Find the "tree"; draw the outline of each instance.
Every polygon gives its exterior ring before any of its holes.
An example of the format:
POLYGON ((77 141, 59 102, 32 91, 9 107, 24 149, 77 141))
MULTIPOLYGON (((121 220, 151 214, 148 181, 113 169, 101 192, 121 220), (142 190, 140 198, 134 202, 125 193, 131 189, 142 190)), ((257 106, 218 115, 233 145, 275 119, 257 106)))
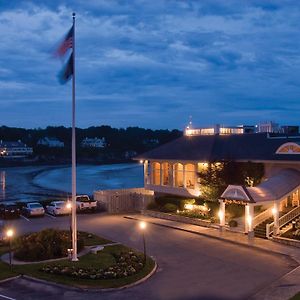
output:
POLYGON ((229 184, 235 185, 254 186, 258 185, 261 181, 263 177, 264 173, 264 168, 263 164, 259 163, 255 163, 249 162, 243 163, 232 161, 228 161, 220 163, 218 162, 208 164, 207 168, 198 173, 200 179, 201 189, 202 194, 200 195, 206 200, 216 200, 219 198, 229 184))

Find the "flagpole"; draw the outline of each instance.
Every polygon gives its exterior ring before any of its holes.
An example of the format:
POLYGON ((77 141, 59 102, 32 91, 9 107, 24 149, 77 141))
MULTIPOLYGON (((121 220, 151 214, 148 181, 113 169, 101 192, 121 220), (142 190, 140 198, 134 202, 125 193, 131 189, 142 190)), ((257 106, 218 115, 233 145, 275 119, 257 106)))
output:
POLYGON ((77 227, 76 204, 76 146, 75 123, 75 69, 75 13, 72 14, 73 18, 73 39, 72 43, 73 57, 73 65, 72 88, 72 249, 73 247, 72 261, 78 261, 77 252, 77 227))

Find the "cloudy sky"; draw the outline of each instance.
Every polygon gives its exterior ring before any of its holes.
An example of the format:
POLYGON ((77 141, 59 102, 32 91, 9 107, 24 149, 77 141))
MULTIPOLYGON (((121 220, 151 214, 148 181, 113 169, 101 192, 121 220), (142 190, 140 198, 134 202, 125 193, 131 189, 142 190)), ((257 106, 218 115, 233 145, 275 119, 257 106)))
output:
POLYGON ((57 76, 62 63, 51 56, 54 47, 71 26, 71 12, 76 11, 77 79, 77 124, 81 127, 105 124, 117 127, 138 126, 150 128, 183 128, 192 115, 194 125, 202 126, 217 123, 230 125, 241 124, 253 124, 260 121, 271 120, 284 124, 299 124, 300 108, 300 6, 298 1, 216 0, 186 1, 166 0, 106 0, 44 1, 0 0, 0 125, 30 127, 44 127, 48 125, 70 125, 71 105, 71 84, 60 85, 57 76))

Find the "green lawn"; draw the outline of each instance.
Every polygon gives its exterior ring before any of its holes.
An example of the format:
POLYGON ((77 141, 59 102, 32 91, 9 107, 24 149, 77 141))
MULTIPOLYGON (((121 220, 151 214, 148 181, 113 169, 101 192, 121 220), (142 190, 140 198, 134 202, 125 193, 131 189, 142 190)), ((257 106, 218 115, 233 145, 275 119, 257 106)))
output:
MULTIPOLYGON (((13 272, 12 272, 9 265, 1 261, 0 262, 0 271, 1 269, 0 276, 0 280, 1 280, 17 275, 13 272)), ((8 252, 8 247, 3 245, 1 246, 0 247, 0 255, 1 257, 4 253, 8 252)))
MULTIPOLYGON (((65 275, 48 273, 41 271, 41 268, 46 265, 59 265, 68 267, 73 266, 81 268, 105 269, 116 264, 115 256, 113 255, 125 251, 130 251, 137 252, 122 245, 107 246, 96 254, 92 254, 90 253, 80 257, 78 262, 72 262, 66 259, 49 263, 43 263, 24 265, 14 265, 12 272, 8 264, 0 262, 0 280, 22 274, 67 285, 80 287, 109 288, 120 287, 134 282, 144 277, 153 270, 155 263, 150 257, 147 257, 145 265, 138 273, 124 278, 108 279, 86 279, 76 278, 65 275)), ((109 243, 111 242, 100 237, 86 233, 79 233, 85 240, 85 245, 96 245, 109 243)), ((3 246, 0 249, 0 254, 7 252, 8 248, 3 246)))
POLYGON ((300 292, 295 295, 295 296, 290 299, 291 300, 300 300, 300 292))

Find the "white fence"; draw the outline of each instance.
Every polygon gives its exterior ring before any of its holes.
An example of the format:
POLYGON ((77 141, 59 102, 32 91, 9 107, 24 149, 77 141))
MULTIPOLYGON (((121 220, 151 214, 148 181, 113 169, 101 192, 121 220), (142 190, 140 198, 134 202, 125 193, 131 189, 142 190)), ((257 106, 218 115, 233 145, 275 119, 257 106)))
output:
POLYGON ((143 188, 134 188, 130 189, 126 189, 106 190, 94 191, 94 199, 97 200, 100 206, 104 207, 104 209, 110 213, 119 213, 140 211, 146 208, 148 204, 154 200, 154 192, 143 188))

